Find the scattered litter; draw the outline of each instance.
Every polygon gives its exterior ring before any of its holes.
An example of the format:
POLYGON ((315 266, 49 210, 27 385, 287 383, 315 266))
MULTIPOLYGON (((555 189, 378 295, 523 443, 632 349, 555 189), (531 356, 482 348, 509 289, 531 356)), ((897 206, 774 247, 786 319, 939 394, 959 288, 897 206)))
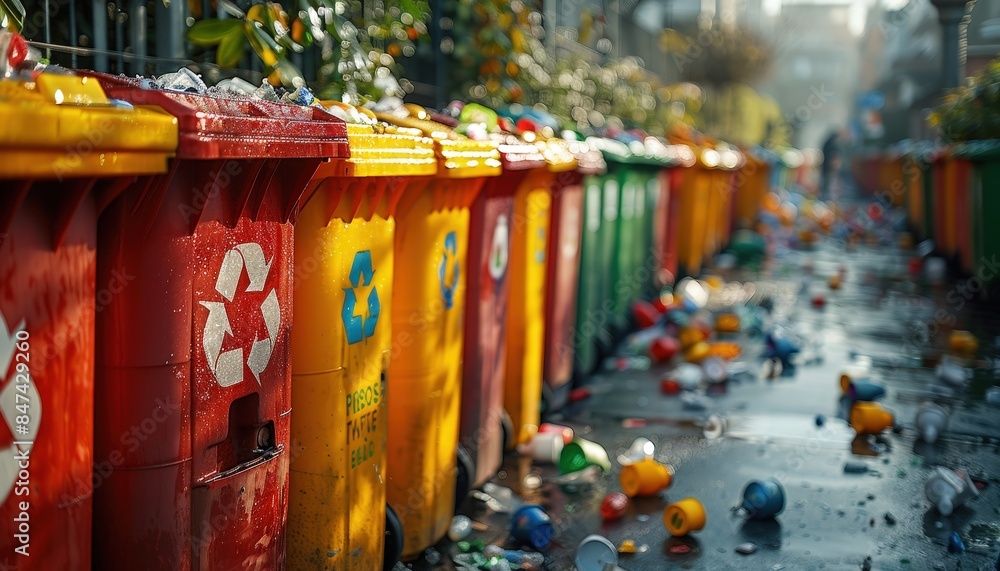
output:
POLYGON ((432 547, 427 549, 424 553, 424 557, 426 561, 432 565, 435 565, 441 561, 442 557, 441 553, 432 547))
POLYGON ((987 388, 985 392, 985 400, 989 403, 995 405, 1000 405, 1000 387, 996 386, 992 386, 987 388))
POLYGON ((497 513, 509 513, 515 509, 520 503, 520 501, 510 488, 498 485, 488 481, 483 487, 483 492, 473 491, 474 497, 482 501, 493 511, 497 513))
POLYGON ((616 550, 620 553, 627 554, 634 554, 637 550, 634 541, 630 539, 626 539, 621 542, 616 550))
POLYGON ((686 498, 668 505, 663 514, 663 519, 665 526, 670 533, 677 537, 683 536, 695 531, 701 530, 706 524, 706 512, 702 503, 694 498, 686 498))
POLYGON ((947 548, 949 553, 954 553, 961 554, 966 551, 966 547, 960 535, 956 532, 952 532, 949 538, 948 544, 947 548))
POLYGON ((579 471, 589 466, 599 466, 604 472, 611 471, 611 462, 606 450, 598 443, 580 438, 575 438, 570 443, 565 445, 559 459, 559 465, 560 473, 564 475, 579 471))
POLYGON ((892 526, 896 524, 897 523, 897 519, 893 513, 889 512, 884 513, 884 518, 887 524, 887 525, 892 526))
POLYGON ((540 569, 544 564, 544 555, 540 553, 520 550, 508 550, 496 545, 487 545, 483 552, 486 557, 493 558, 502 558, 508 562, 515 565, 520 569, 540 569))
POLYGON ((877 434, 888 428, 892 427, 894 423, 894 416, 880 405, 873 402, 858 401, 852 406, 850 414, 850 424, 858 434, 877 434))
POLYGON ((937 508, 938 512, 945 516, 949 516, 959 507, 979 495, 978 489, 967 474, 958 472, 938 466, 925 483, 925 494, 928 500, 937 508))
POLYGON ((735 551, 742 555, 749 555, 754 553, 757 551, 757 547, 754 543, 746 542, 736 546, 735 551))
POLYGON ((707 398, 692 391, 685 391, 680 394, 680 399, 685 409, 698 411, 707 409, 710 403, 710 402, 707 398))
POLYGON ((643 496, 651 496, 666 488, 670 485, 674 471, 671 466, 662 464, 651 458, 647 458, 640 461, 623 466, 619 478, 619 482, 625 494, 630 497, 643 496))
POLYGON ((653 457, 655 450, 654 444, 648 439, 644 437, 640 437, 635 439, 628 449, 617 457, 618 463, 625 466, 653 457))
POLYGON ((916 426, 922 440, 930 444, 934 444, 941 433, 946 429, 949 419, 948 412, 942 407, 933 403, 926 403, 918 412, 915 421, 916 426))
POLYGON ((885 396, 885 389, 881 386, 873 383, 865 382, 850 382, 845 394, 848 399, 855 402, 859 401, 868 402, 877 400, 885 396))
POLYGON ((941 382, 954 387, 964 387, 972 377, 972 371, 953 362, 949 361, 943 361, 935 367, 935 375, 941 382))
POLYGON ((451 524, 448 531, 448 536, 451 541, 456 542, 465 539, 472 532, 472 523, 471 519, 463 515, 458 515, 453 517, 451 524))
POLYGON ((608 564, 617 565, 618 561, 618 552, 614 545, 607 539, 599 535, 594 534, 588 536, 583 539, 577 548, 574 562, 578 571, 603 571, 608 564))
POLYGON ((865 473, 869 471, 868 465, 863 463, 857 462, 846 462, 843 469, 844 473, 854 473, 856 474, 865 473))
POLYGON ((726 418, 716 414, 712 414, 707 418, 703 427, 703 434, 708 439, 715 439, 719 438, 725 434, 728 428, 728 422, 726 418))
POLYGON ((602 367, 605 371, 616 371, 620 372, 627 371, 641 371, 648 370, 651 365, 651 361, 648 357, 638 356, 631 356, 627 357, 609 357, 603 362, 602 367))
POLYGON ((764 520, 772 518, 781 513, 785 506, 785 491, 778 479, 770 478, 763 480, 753 480, 744 487, 743 494, 742 508, 751 520, 764 520))
POLYGON ((593 484, 600 480, 603 474, 601 467, 595 465, 567 474, 549 478, 546 482, 562 486, 583 486, 593 484))
POLYGON ((516 540, 531 546, 535 549, 544 550, 548 548, 551 543, 554 531, 550 518, 541 506, 533 504, 520 506, 512 515, 510 525, 511 536, 516 540))
POLYGON ((971 332, 962 330, 954 330, 949 337, 949 347, 956 353, 966 356, 971 356, 975 354, 979 346, 979 341, 971 332))
POLYGON ((627 496, 620 492, 613 492, 606 495, 601 504, 600 512, 604 520, 611 521, 617 520, 624 516, 629 506, 629 501, 627 496))
POLYGON ((564 438, 561 433, 551 432, 537 432, 528 442, 520 445, 517 448, 518 453, 530 457, 538 463, 554 464, 559 461, 564 445, 564 438))
POLYGON ((684 543, 679 543, 672 545, 668 548, 668 552, 672 554, 686 554, 691 551, 691 547, 684 543))

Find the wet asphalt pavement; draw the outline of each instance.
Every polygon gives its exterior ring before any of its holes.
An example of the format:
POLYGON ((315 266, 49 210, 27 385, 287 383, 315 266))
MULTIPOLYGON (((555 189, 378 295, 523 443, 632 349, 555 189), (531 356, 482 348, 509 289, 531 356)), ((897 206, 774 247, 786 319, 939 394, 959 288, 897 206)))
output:
MULTIPOLYGON (((589 533, 605 535, 614 545, 631 538, 638 552, 620 555, 619 566, 627 570, 701 569, 860 569, 868 556, 873 569, 995 569, 1000 540, 1000 407, 984 402, 984 390, 995 384, 1000 370, 1000 316, 995 308, 954 300, 953 283, 932 287, 910 276, 906 262, 915 254, 890 246, 860 246, 848 253, 843 245, 827 239, 813 251, 787 251, 759 274, 721 274, 729 281, 752 279, 757 292, 750 304, 771 296, 775 309, 764 317, 764 328, 782 322, 804 340, 796 368, 773 379, 761 378, 763 338, 739 334, 748 373, 728 382, 724 392, 709 394, 706 410, 686 410, 678 397, 661 394, 659 378, 671 367, 596 375, 588 383, 593 395, 563 411, 561 422, 574 428, 578 435, 606 446, 614 469, 592 485, 570 488, 549 482, 559 471, 510 454, 494 483, 513 489, 524 501, 544 505, 557 530, 545 568, 570 571, 576 546, 589 533), (598 511, 602 498, 619 489, 617 456, 641 435, 656 443, 655 458, 675 468, 672 485, 657 497, 634 500, 622 520, 605 524, 598 511), (844 364, 867 363, 888 393, 881 403, 895 413, 898 428, 877 438, 857 439, 843 418, 838 379, 844 364), (965 469, 981 486, 979 497, 947 518, 940 515, 924 497, 924 483, 935 465, 965 469), (971 330, 980 341, 970 384, 948 396, 936 381, 933 368, 946 346, 951 328, 971 330), (735 509, 747 481, 770 477, 783 482, 787 498, 785 511, 773 521, 747 522, 735 509), (661 516, 666 504, 687 497, 699 498, 707 510, 706 528, 683 538, 671 538, 661 516), (953 407, 949 430, 932 446, 920 442, 912 425, 917 409, 927 399, 953 407), (709 413, 726 416, 729 430, 722 438, 706 439, 702 428, 709 413), (968 549, 964 554, 949 554, 946 543, 953 530, 960 533, 968 549), (842 287, 834 292, 826 281, 842 267, 846 270, 842 287), (844 473, 845 462, 864 462, 868 473, 844 473), (757 552, 741 556, 734 548, 745 541, 756 544, 757 552), (826 306, 817 310, 809 302, 815 292, 825 296, 826 306)), ((514 548, 507 534, 508 515, 495 513, 470 494, 460 510, 488 528, 469 537, 514 548)), ((459 550, 446 539, 411 569, 454 569, 449 556, 459 550)))

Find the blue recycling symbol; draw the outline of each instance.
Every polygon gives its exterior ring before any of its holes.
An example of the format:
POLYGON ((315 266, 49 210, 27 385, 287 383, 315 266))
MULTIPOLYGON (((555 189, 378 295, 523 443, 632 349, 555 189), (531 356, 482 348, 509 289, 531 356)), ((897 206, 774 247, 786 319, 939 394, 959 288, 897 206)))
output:
POLYGON ((367 317, 355 315, 355 307, 357 303, 356 288, 371 285, 374 273, 370 250, 356 252, 349 275, 352 288, 344 288, 345 296, 342 312, 342 316, 349 344, 355 344, 374 335, 380 312, 380 302, 378 296, 377 289, 373 287, 367 299, 368 313, 367 317))
POLYGON ((460 268, 457 253, 457 237, 455 231, 448 233, 445 238, 444 247, 444 251, 439 269, 439 277, 445 309, 449 309, 453 307, 454 303, 454 294, 458 284, 460 268), (446 283, 446 271, 449 264, 449 258, 451 258, 454 268, 451 283, 446 283))

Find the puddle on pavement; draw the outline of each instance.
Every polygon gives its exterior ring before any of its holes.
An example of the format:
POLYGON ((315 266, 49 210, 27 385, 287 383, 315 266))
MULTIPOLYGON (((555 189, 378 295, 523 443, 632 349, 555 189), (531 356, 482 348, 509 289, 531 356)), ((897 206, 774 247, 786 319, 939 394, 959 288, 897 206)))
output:
POLYGON ((827 419, 820 428, 816 425, 816 415, 788 414, 773 414, 765 416, 744 416, 728 417, 724 420, 726 425, 720 436, 760 443, 798 444, 842 449, 850 445, 856 435, 853 429, 845 423, 838 422, 834 419, 827 419))

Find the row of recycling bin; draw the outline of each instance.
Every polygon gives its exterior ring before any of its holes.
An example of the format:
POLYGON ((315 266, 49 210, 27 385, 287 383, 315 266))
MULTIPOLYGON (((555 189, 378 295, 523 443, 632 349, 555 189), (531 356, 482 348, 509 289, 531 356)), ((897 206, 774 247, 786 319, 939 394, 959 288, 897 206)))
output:
POLYGON ((640 140, 534 141, 534 133, 470 140, 411 110, 377 115, 358 108, 365 121, 347 123, 317 107, 153 89, 123 77, 42 73, 30 81, 0 81, 3 159, 0 163, 0 406, 5 421, 0 433, 0 512, 5 523, 0 558, 20 569, 274 569, 373 569, 415 556, 444 537, 458 500, 497 471, 504 449, 531 437, 543 406, 560 407, 574 374, 594 369, 602 335, 636 297, 651 297, 678 271, 697 272, 703 258, 721 250, 733 228, 752 225, 771 176, 768 160, 640 140))
POLYGON ((989 222, 1000 215, 1000 155, 1000 140, 984 140, 941 146, 925 143, 901 145, 884 152, 870 152, 860 157, 856 178, 867 182, 871 193, 881 200, 906 209, 908 227, 918 239, 933 241, 936 252, 950 261, 954 269, 966 275, 978 276, 985 288, 998 280, 995 258, 1000 252, 1000 230, 989 222))

